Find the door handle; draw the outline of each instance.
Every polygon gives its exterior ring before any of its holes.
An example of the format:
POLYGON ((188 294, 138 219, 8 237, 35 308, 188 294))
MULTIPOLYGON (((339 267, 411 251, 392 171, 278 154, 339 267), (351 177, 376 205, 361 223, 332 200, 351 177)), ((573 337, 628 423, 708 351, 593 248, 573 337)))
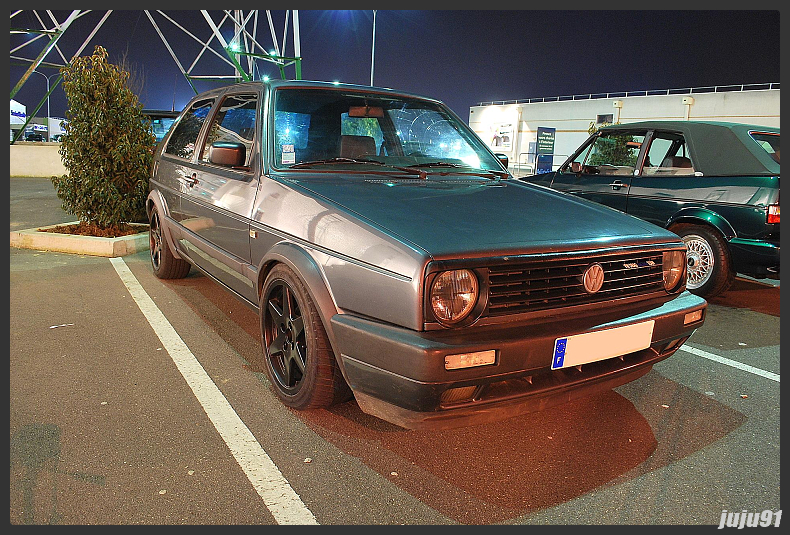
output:
POLYGON ((609 184, 609 186, 611 186, 613 190, 618 190, 621 188, 626 186, 627 185, 618 180, 615 180, 615 181, 609 184))
POLYGON ((178 173, 183 181, 190 187, 194 187, 198 182, 196 171, 189 175, 185 171, 179 170, 178 173))

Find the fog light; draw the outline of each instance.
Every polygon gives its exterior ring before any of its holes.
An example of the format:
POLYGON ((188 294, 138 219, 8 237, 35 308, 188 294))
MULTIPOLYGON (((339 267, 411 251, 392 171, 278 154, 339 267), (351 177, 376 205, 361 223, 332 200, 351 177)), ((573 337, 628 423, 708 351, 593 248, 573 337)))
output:
POLYGON ((701 320, 703 315, 703 310, 701 309, 696 311, 685 314, 684 319, 684 325, 686 325, 697 322, 701 320))
POLYGON ((493 364, 495 363, 496 354, 496 350, 488 350, 479 352, 461 354, 449 355, 445 356, 445 366, 446 370, 474 367, 493 364))
POLYGON ((461 401, 470 401, 478 387, 476 386, 468 386, 466 387, 458 387, 449 389, 441 394, 441 403, 453 403, 461 401))

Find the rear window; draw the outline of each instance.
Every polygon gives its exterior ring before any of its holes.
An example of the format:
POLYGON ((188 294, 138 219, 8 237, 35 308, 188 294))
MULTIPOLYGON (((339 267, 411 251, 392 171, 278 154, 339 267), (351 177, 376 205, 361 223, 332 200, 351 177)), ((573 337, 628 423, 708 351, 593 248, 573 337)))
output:
POLYGON ((780 162, 780 135, 775 133, 755 132, 750 132, 750 136, 756 141, 758 145, 762 148, 778 163, 780 162))

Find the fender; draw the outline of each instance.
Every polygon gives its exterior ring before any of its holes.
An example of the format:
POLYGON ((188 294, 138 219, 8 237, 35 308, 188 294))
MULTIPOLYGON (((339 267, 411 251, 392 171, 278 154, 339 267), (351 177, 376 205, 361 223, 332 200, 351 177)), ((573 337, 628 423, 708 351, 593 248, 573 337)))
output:
POLYGON ((160 222, 163 234, 174 257, 181 259, 170 232, 170 225, 165 219, 172 221, 169 214, 169 210, 160 192, 157 190, 149 193, 146 203, 146 213, 150 222, 150 217, 152 210, 152 206, 155 205, 162 218, 160 222))
POLYGON ((257 291, 260 296, 265 279, 272 267, 277 263, 284 263, 297 274, 305 284, 308 292, 317 309, 329 339, 332 350, 344 376, 345 372, 339 354, 335 352, 336 340, 330 320, 339 310, 323 276, 322 272, 315 260, 307 251, 295 243, 283 241, 278 243, 265 254, 258 266, 258 274, 257 291))
POLYGON ((704 223, 713 227, 729 241, 737 236, 737 234, 731 224, 725 218, 713 211, 699 207, 689 207, 681 210, 672 216, 665 225, 668 230, 673 224, 682 223, 704 223))

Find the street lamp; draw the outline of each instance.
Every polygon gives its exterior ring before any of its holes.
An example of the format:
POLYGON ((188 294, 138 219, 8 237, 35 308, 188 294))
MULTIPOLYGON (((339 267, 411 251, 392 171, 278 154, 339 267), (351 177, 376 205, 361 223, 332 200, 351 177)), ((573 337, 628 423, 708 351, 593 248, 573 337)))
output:
POLYGON ((375 47, 376 23, 376 16, 377 10, 373 10, 373 27, 372 42, 371 65, 370 85, 373 86, 374 74, 374 69, 375 47))
POLYGON ((45 74, 35 70, 31 72, 44 76, 46 80, 47 86, 47 136, 46 141, 50 142, 50 99, 49 101, 50 93, 50 78, 53 76, 58 76, 60 73, 56 73, 48 77, 45 74))

